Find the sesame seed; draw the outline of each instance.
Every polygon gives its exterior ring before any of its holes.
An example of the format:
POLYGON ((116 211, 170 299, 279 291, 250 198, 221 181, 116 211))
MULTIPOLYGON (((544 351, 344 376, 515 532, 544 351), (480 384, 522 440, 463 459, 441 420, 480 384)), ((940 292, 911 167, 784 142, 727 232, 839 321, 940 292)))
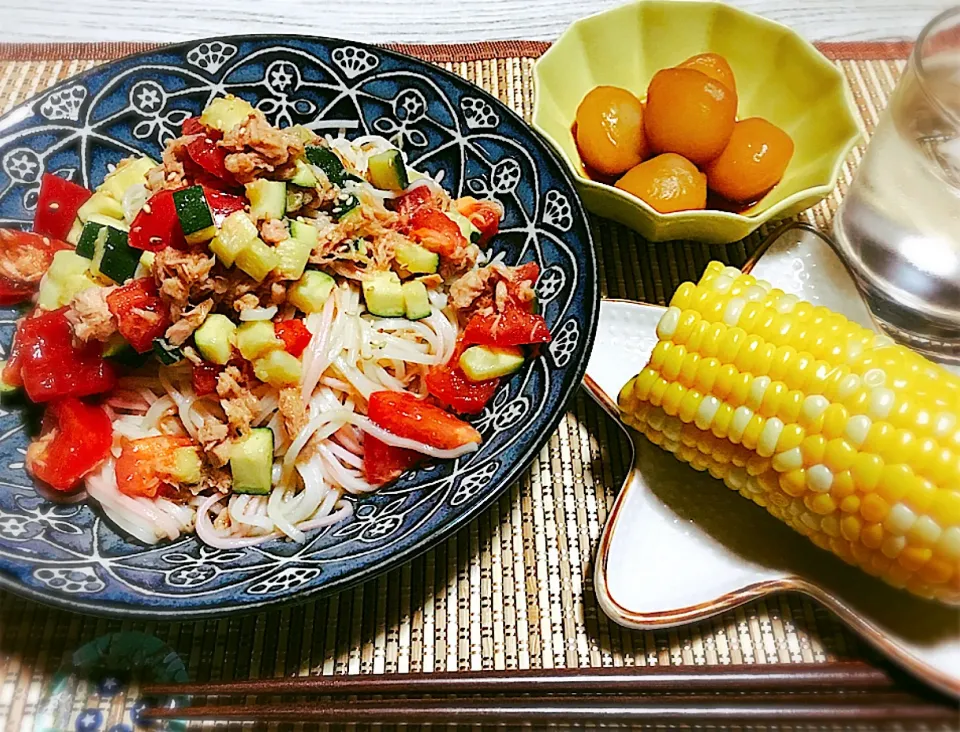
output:
POLYGON ((243 126, 241 126, 239 132, 241 135, 246 134, 247 129, 243 126))
POLYGON ((142 209, 145 213, 150 214, 152 210, 150 205, 149 203, 145 203, 142 208, 142 209))
POLYGON ((60 204, 56 202, 52 202, 49 206, 49 209, 55 211, 59 209, 60 208, 60 204))
POLYGON ((151 244, 158 244, 162 243, 162 238, 158 236, 151 236, 149 240, 151 244))
POLYGON ((50 242, 50 239, 47 237, 45 235, 42 239, 43 243, 45 246, 49 246, 50 242))
POLYGON ((210 138, 205 138, 205 143, 209 145, 212 145, 214 141, 210 138))

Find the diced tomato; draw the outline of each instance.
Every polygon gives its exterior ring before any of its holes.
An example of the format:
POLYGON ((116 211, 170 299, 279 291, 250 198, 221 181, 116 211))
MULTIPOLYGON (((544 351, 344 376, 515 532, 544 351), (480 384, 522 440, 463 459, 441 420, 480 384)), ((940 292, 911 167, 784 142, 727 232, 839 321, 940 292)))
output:
POLYGON ((432 201, 433 197, 431 191, 425 184, 412 189, 407 193, 395 199, 395 210, 403 216, 408 216, 422 206, 432 201))
POLYGON ((128 238, 128 242, 131 247, 148 251, 159 251, 169 246, 182 249, 186 247, 186 243, 175 208, 172 191, 165 189, 154 194, 147 202, 135 218, 131 226, 128 238))
POLYGON ((114 290, 106 298, 108 307, 117 320, 119 332, 138 353, 146 353, 152 349, 154 339, 161 337, 170 325, 169 309, 159 296, 156 284, 152 278, 140 278, 114 290))
POLYGON ((162 483, 168 482, 175 469, 175 452, 178 448, 189 447, 194 444, 190 438, 164 435, 125 441, 122 446, 121 453, 115 464, 115 471, 118 488, 125 495, 155 498, 162 483))
POLYGON ((467 196, 457 200, 456 205, 459 213, 466 217, 480 232, 479 244, 484 246, 498 231, 502 214, 502 210, 498 204, 492 201, 486 200, 479 201, 473 197, 467 196))
POLYGON ((78 210, 86 200, 92 196, 91 191, 59 176, 51 174, 43 174, 34 221, 33 230, 38 234, 62 240, 67 237, 76 219, 78 210))
POLYGON ((286 351, 295 356, 299 357, 310 342, 312 335, 301 319, 292 319, 274 323, 275 331, 277 336, 284 341, 286 351))
POLYGON ((424 206, 415 211, 410 218, 410 236, 424 247, 443 256, 451 256, 468 245, 467 241, 460 230, 459 226, 449 217, 437 209, 424 206))
POLYGON ((467 378, 458 364, 432 367, 424 379, 429 393, 445 406, 456 412, 464 414, 476 414, 482 411, 494 394, 500 382, 497 378, 479 382, 473 382, 467 378))
POLYGON ((379 391, 370 395, 368 406, 368 418, 377 425, 400 437, 411 439, 441 449, 452 449, 473 442, 480 443, 481 434, 469 424, 438 407, 422 400, 408 393, 388 391, 379 391))
POLYGON ((56 251, 73 248, 68 244, 57 239, 35 233, 9 229, 0 229, 0 305, 9 305, 27 301, 36 290, 43 275, 49 267, 56 251))
POLYGON ((389 445, 370 435, 365 435, 363 445, 364 450, 363 465, 364 476, 368 483, 379 486, 392 482, 422 461, 424 456, 414 451, 389 445))
POLYGON ((102 358, 102 345, 97 341, 92 341, 79 347, 74 347, 72 329, 65 315, 67 307, 37 316, 25 319, 18 330, 20 368, 23 385, 29 398, 34 402, 44 402, 68 396, 80 397, 108 391, 116 385, 117 378, 112 364, 102 358))
POLYGON ((20 320, 17 325, 17 328, 14 334, 8 358, 0 376, 4 384, 14 387, 22 387, 23 383, 21 369, 22 369, 23 347, 24 338, 21 333, 24 320, 20 320))
POLYGON ((498 346, 502 347, 537 344, 550 342, 551 336, 548 326, 541 315, 528 312, 512 301, 508 301, 503 310, 498 313, 476 314, 472 316, 464 331, 464 341, 470 344, 498 346))
POLYGON ((218 190, 215 190, 205 186, 204 191, 205 197, 212 213, 215 225, 219 227, 227 216, 236 211, 244 210, 246 206, 247 202, 245 198, 218 190))
POLYGON ((226 169, 225 162, 228 151, 218 145, 215 139, 206 135, 200 135, 187 144, 187 152, 191 160, 212 176, 231 183, 235 183, 234 176, 226 169))
POLYGON ((205 396, 216 391, 219 375, 222 371, 222 367, 207 361, 194 364, 192 372, 192 384, 194 391, 197 396, 205 396))
POLYGON ((208 129, 201 121, 199 117, 192 117, 185 120, 182 124, 181 131, 183 136, 210 132, 219 133, 219 130, 208 129))
POLYGON ((26 466, 33 476, 59 491, 68 491, 76 487, 82 477, 92 470, 108 456, 112 441, 112 426, 109 416, 102 407, 85 403, 73 397, 69 397, 51 402, 46 411, 41 436, 27 449, 26 466))
POLYGON ((530 262, 511 268, 510 276, 506 283, 507 289, 516 304, 520 306, 525 310, 531 310, 534 305, 534 300, 523 300, 519 294, 520 285, 525 282, 529 282, 535 285, 540 273, 539 265, 535 262, 530 262))

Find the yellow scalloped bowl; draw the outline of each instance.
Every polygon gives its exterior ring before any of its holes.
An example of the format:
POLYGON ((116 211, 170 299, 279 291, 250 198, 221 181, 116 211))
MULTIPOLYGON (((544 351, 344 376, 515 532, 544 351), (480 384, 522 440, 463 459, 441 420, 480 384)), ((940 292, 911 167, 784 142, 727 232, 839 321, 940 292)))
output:
POLYGON ((718 2, 642 0, 575 22, 536 64, 534 74, 536 92, 532 125, 552 142, 569 164, 587 209, 627 225, 651 241, 690 239, 711 243, 727 243, 741 240, 766 222, 791 216, 825 198, 834 188, 845 158, 860 136, 852 96, 839 70, 812 46, 789 28, 718 2), (763 199, 742 214, 711 210, 690 211, 662 214, 631 194, 586 177, 572 132, 577 106, 588 91, 601 84, 625 87, 642 98, 655 71, 677 65, 695 53, 717 52, 727 59, 736 75, 740 118, 762 116, 787 131, 795 142, 795 152, 783 179, 763 199))

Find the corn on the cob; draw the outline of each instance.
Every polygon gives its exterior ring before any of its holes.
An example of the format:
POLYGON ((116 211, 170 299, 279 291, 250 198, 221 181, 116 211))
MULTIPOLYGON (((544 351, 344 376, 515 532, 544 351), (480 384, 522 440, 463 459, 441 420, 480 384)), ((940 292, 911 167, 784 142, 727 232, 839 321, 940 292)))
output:
POLYGON ((945 369, 824 307, 814 306, 735 269, 712 261, 699 283, 680 286, 658 326, 658 343, 647 366, 621 389, 619 404, 623 420, 697 470, 706 470, 826 550, 895 586, 954 605, 960 603, 960 380, 945 369))

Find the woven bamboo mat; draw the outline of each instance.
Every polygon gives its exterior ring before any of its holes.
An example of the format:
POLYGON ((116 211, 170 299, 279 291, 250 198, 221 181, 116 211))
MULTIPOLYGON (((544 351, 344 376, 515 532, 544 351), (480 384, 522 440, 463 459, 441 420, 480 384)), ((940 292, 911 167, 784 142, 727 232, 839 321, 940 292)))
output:
MULTIPOLYGON (((115 694, 110 684, 92 685, 57 672, 70 665, 139 654, 171 675, 199 680, 320 674, 416 672, 447 670, 594 666, 751 664, 817 662, 869 657, 869 650, 826 611, 800 596, 784 595, 753 603, 710 620, 671 631, 635 632, 616 627, 600 611, 593 592, 593 555, 607 515, 628 468, 629 447, 619 429, 581 392, 530 469, 492 508, 448 541, 392 573, 331 597, 254 616, 197 622, 127 622, 97 619, 41 606, 0 592, 0 730, 34 729, 54 703, 67 714, 69 730, 128 730, 131 694, 115 694)), ((610 221, 593 219, 603 295, 664 303, 681 280, 696 279, 711 258, 741 264, 766 232, 729 247, 685 243, 652 245, 610 221)), ((482 85, 528 119, 532 108, 532 66, 545 44, 517 42, 435 47, 401 47, 482 85)), ((62 79, 144 46, 102 45, 0 46, 0 113, 62 79)), ((849 79, 867 133, 872 130, 900 71, 908 48, 903 44, 833 44, 822 47, 849 79)), ((861 156, 863 147, 852 151, 835 194, 802 216, 817 226, 826 228, 861 156)))

